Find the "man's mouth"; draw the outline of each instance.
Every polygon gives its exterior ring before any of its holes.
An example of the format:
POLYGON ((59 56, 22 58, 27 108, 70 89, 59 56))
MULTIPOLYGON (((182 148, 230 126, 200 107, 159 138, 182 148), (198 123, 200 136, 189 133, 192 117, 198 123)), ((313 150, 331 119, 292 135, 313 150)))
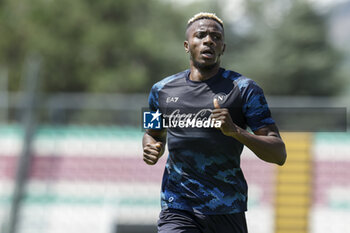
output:
POLYGON ((201 51, 201 55, 206 58, 213 58, 215 54, 213 50, 211 49, 205 49, 201 51))

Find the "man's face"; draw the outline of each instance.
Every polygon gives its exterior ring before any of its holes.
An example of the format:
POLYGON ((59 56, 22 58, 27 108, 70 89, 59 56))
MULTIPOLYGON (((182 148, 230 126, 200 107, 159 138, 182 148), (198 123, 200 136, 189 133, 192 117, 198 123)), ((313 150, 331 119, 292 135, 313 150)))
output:
POLYGON ((186 52, 190 53, 191 59, 194 64, 201 67, 210 67, 220 63, 220 57, 223 53, 225 49, 223 28, 215 20, 207 19, 202 19, 197 21, 196 21, 187 29, 186 34, 187 39, 184 43, 184 45, 186 52))

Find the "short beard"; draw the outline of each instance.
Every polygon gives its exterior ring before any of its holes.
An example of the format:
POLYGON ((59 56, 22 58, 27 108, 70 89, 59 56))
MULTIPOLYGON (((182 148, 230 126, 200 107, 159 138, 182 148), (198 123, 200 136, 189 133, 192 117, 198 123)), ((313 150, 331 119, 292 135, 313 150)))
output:
POLYGON ((216 67, 218 64, 218 62, 214 63, 215 64, 206 65, 198 62, 194 60, 192 60, 193 62, 194 67, 196 67, 196 68, 205 72, 205 71, 209 71, 216 67))

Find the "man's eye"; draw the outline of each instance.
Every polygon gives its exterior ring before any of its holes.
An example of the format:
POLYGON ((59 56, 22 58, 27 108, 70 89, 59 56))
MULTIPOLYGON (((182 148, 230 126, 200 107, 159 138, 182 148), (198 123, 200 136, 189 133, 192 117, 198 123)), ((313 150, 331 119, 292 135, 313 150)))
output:
POLYGON ((199 33, 197 33, 197 37, 200 38, 201 38, 205 37, 205 33, 201 32, 199 33))
POLYGON ((221 36, 219 35, 213 35, 213 38, 216 40, 220 40, 221 38, 221 36))

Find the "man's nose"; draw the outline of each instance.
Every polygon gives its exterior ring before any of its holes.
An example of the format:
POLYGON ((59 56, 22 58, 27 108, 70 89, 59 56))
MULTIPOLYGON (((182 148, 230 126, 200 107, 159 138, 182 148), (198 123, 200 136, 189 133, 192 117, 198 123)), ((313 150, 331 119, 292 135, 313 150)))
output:
POLYGON ((204 44, 208 44, 212 45, 214 43, 210 35, 208 34, 204 39, 204 44))

